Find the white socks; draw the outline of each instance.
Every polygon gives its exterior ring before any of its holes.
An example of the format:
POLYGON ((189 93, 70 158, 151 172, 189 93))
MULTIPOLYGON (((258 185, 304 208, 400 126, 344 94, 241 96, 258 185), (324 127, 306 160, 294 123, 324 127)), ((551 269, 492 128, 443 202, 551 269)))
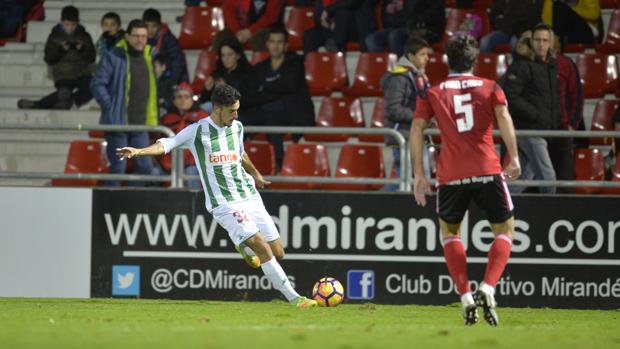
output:
POLYGON ((463 307, 470 305, 475 303, 471 292, 464 293, 466 294, 461 295, 461 303, 463 307))
POLYGON ((261 262, 261 268, 263 272, 272 283, 275 289, 279 290, 285 297, 289 302, 294 300, 300 296, 293 288, 290 283, 290 282, 281 266, 280 266, 275 257, 272 257, 272 259, 266 262, 261 262))
POLYGON ((493 296, 495 295, 495 288, 489 285, 484 282, 481 282, 480 286, 479 286, 482 291, 493 296))

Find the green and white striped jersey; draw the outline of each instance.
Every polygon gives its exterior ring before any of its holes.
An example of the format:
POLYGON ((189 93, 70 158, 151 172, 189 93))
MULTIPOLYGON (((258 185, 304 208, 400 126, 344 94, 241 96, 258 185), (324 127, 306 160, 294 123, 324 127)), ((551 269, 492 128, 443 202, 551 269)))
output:
POLYGON ((230 127, 219 127, 209 118, 205 118, 185 128, 174 137, 164 138, 157 140, 164 148, 166 153, 179 146, 186 145, 190 150, 194 158, 200 175, 206 198, 206 207, 209 212, 221 205, 245 200, 258 195, 253 178, 245 170, 242 165, 242 157, 244 152, 243 143, 243 125, 235 120, 230 127))

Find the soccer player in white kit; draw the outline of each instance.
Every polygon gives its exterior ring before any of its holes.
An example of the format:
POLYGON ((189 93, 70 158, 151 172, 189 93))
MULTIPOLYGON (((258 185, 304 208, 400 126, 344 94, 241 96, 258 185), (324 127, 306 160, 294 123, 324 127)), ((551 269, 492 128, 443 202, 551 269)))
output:
POLYGON ((250 266, 261 269, 277 290, 281 292, 289 302, 300 308, 316 307, 317 302, 300 295, 294 290, 284 271, 276 259, 285 256, 276 226, 264 206, 256 187, 261 188, 270 183, 263 178, 244 151, 243 144, 243 125, 237 120, 241 97, 239 92, 229 85, 223 84, 214 88, 212 95, 213 111, 210 116, 186 127, 174 137, 158 139, 152 146, 144 148, 123 147, 116 150, 122 160, 140 156, 156 156, 168 153, 176 147, 186 145, 190 150, 197 164, 206 199, 206 207, 213 217, 228 233, 236 248, 250 266), (257 256, 248 255, 244 250, 244 246, 249 247, 257 256))

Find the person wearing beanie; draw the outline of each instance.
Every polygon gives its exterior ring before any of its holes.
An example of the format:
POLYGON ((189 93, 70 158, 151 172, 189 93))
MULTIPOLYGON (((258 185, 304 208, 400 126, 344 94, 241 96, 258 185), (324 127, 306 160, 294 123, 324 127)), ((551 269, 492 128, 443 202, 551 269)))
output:
POLYGON ((89 87, 92 76, 91 66, 95 61, 96 56, 95 49, 91 36, 87 33, 83 26, 79 24, 79 10, 73 6, 65 6, 61 12, 61 22, 53 28, 45 44, 44 60, 50 67, 56 91, 39 100, 32 100, 20 99, 17 106, 21 109, 70 109, 74 104, 79 107, 92 99, 89 87))

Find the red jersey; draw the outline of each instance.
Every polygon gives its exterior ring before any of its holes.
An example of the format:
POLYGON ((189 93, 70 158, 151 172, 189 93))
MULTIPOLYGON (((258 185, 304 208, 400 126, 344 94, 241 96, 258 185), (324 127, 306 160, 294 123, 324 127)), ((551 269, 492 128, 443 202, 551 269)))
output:
POLYGON ((450 74, 447 79, 429 90, 426 97, 417 97, 415 118, 421 118, 429 121, 434 117, 440 130, 442 145, 437 162, 437 178, 440 186, 456 180, 477 176, 500 174, 502 170, 497 152, 494 145, 492 134, 494 126, 494 108, 498 105, 506 105, 506 98, 503 91, 496 82, 468 74, 450 74))

